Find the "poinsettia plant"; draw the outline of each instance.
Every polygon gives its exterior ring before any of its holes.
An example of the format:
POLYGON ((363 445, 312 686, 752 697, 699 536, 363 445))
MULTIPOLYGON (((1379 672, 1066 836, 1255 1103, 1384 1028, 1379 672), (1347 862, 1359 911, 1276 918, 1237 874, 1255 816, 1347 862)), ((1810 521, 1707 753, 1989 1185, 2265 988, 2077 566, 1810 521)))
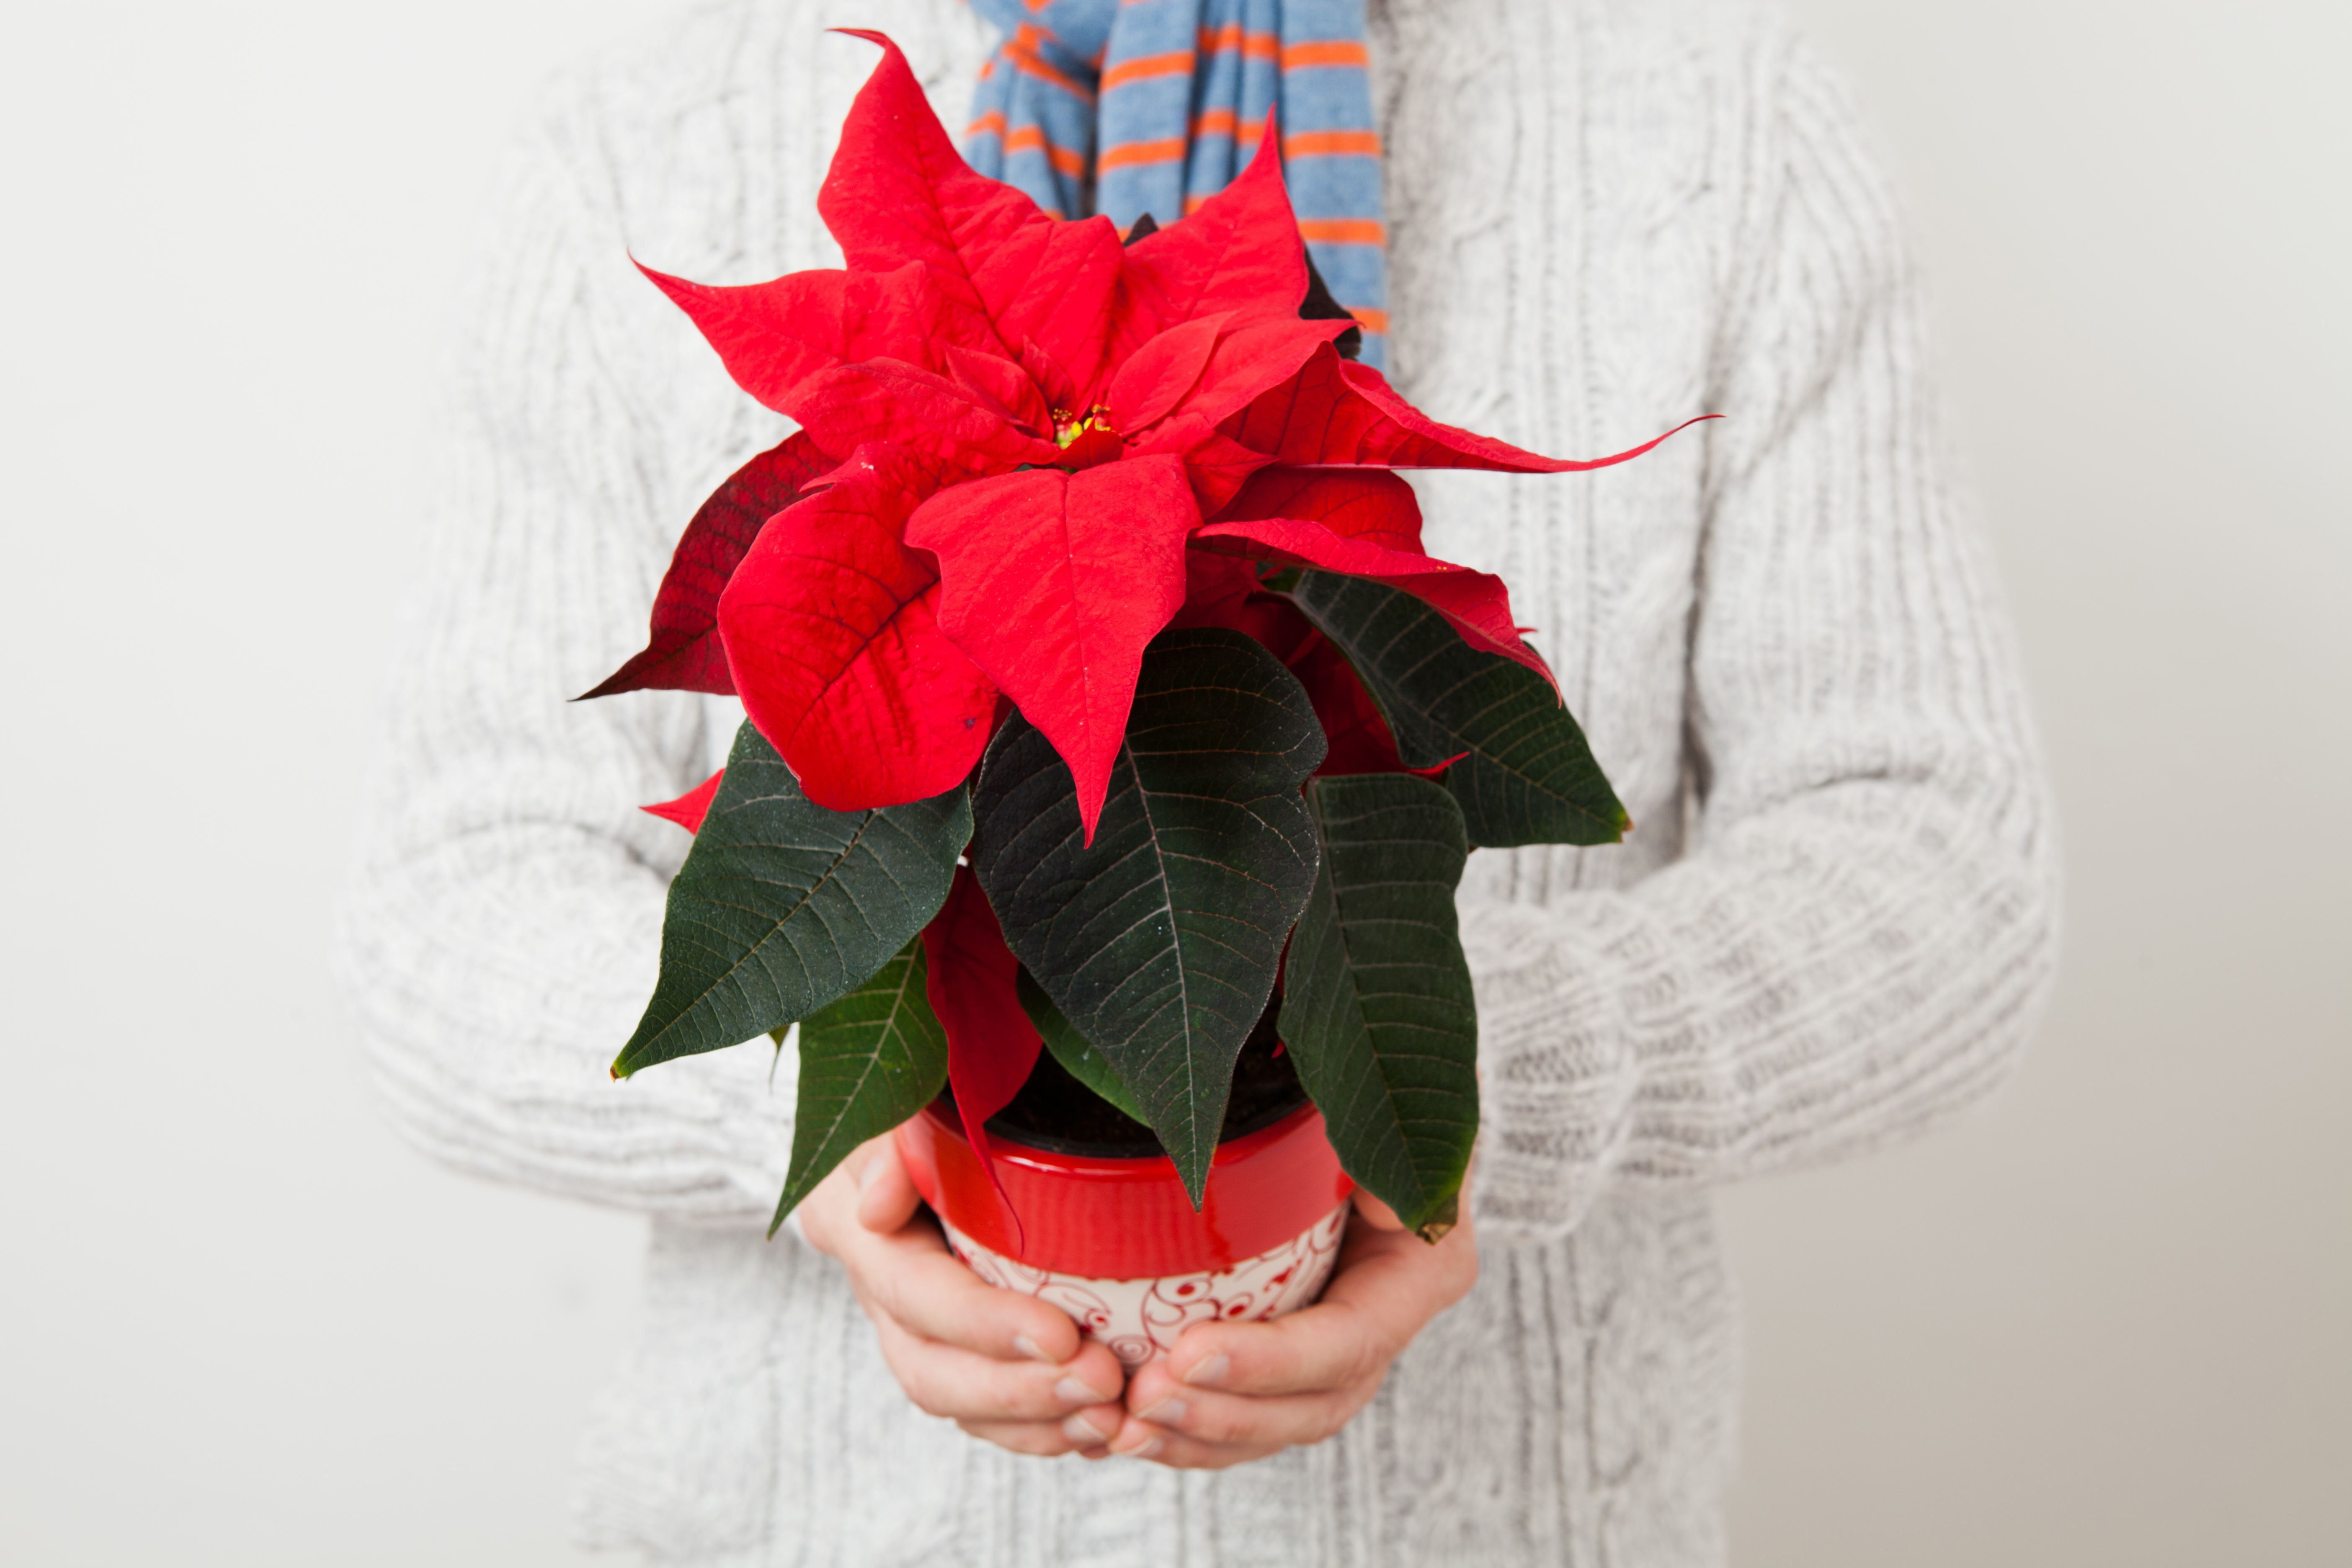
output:
POLYGON ((1285 192, 1272 129, 1246 173, 1178 223, 1061 221, 962 163, 890 41, 865 32, 885 55, 851 111, 819 204, 847 266, 726 289, 647 273, 693 320, 740 387, 800 428, 729 479, 690 521, 654 605, 650 643, 590 696, 652 687, 738 695, 748 715, 723 773, 658 811, 698 833, 669 894, 657 989, 614 1074, 799 1026, 798 1119, 778 1223, 847 1152, 950 1091, 976 1151, 1045 1051, 1157 1137, 1198 1205, 1242 1047, 1268 1011, 1346 1170, 1425 1235, 1450 1224, 1477 1124, 1475 1010, 1452 900, 1470 847, 1614 841, 1630 823, 1495 577, 1428 557, 1406 467, 1562 472, 1625 460, 1559 461, 1429 420, 1351 355, 1355 325, 1316 281, 1285 192))

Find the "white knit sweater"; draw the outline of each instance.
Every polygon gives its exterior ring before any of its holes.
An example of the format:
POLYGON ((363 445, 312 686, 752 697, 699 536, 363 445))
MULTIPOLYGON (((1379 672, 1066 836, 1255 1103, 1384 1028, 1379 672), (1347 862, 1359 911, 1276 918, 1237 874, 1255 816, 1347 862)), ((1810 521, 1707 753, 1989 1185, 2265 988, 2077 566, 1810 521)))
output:
POLYGON ((405 627, 365 849, 343 922, 344 962, 383 1101, 410 1138, 459 1168, 653 1215, 646 1325, 585 1442, 580 1522, 587 1539, 694 1564, 1209 1565, 1701 1564, 1724 1556, 1718 1499, 1732 1464, 1738 1342, 1707 1186, 1871 1148, 1953 1116, 1997 1082, 2027 1034, 2053 967, 2056 873, 2052 826, 2005 627, 1937 453, 1913 280, 1844 100, 1777 25, 1677 0, 1371 0, 1393 234, 1393 356, 1403 392, 1436 416, 1557 455, 1615 451, 1702 410, 1728 415, 1626 467, 1569 478, 1422 477, 1433 552, 1503 574, 1640 827, 1623 847, 1475 854, 1460 899, 1480 1006, 1486 1124, 1475 1191, 1485 1270, 1473 1295, 1419 1337, 1372 1405, 1337 1440, 1220 1475, 1013 1458, 916 1412, 894 1385, 836 1267, 790 1237, 762 1240, 790 1142, 792 1062, 770 1084, 765 1044, 606 1079, 654 981, 665 889, 687 840, 634 807, 681 793, 716 765, 736 723, 728 703, 656 692, 567 706, 641 644, 652 593, 683 522, 716 480, 782 433, 627 259, 719 283, 839 263, 815 216, 814 192, 873 49, 820 27, 880 26, 901 43, 953 128, 991 38, 957 0, 729 0, 562 85, 516 153, 457 362, 428 575, 405 627))

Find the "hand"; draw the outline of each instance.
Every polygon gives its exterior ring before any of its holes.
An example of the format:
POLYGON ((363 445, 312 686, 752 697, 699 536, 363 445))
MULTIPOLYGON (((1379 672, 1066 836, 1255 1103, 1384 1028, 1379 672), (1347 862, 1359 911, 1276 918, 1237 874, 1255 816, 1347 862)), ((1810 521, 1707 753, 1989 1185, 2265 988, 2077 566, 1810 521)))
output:
POLYGON ((1137 1372, 1127 1390, 1125 1422, 1109 1443, 1113 1452, 1182 1468, 1220 1468, 1324 1440, 1336 1434, 1376 1393, 1391 1361, 1432 1319, 1468 1293, 1478 1267, 1465 1192, 1462 1224, 1433 1247, 1406 1232, 1388 1206, 1360 1190, 1335 1275, 1318 1304, 1265 1323, 1203 1323, 1186 1330, 1170 1354, 1137 1372))
POLYGON ((920 1200, 890 1138, 887 1135, 860 1145, 806 1199, 799 1210, 802 1230, 812 1245, 840 1261, 863 1308, 876 1327, 884 1358, 912 1403, 929 1414, 955 1420, 965 1432, 1020 1453, 1048 1457, 1072 1452, 1100 1459, 1124 1416, 1122 1368, 1105 1344, 1083 1340, 1070 1317, 1045 1301, 986 1285, 952 1255, 929 1215, 918 1215, 920 1200))

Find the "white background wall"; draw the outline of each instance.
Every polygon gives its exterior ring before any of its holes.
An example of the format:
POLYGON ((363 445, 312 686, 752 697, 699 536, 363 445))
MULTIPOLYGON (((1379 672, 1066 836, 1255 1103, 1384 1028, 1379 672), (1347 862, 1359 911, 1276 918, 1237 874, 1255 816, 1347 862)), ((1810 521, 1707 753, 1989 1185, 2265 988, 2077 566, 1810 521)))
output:
MULTIPOLYGON (((498 142, 537 80, 563 59, 659 17, 668 0, 404 0, 399 5, 127 3, 6 9, 0 32, 0 649, 9 681, 0 971, 9 1076, 0 1095, 0 1561, 46 1564, 555 1564, 571 1437, 634 1312, 636 1223, 459 1181, 410 1155, 371 1116, 324 965, 324 914, 343 862, 392 595, 404 567, 431 354, 498 142)), ((2000 1101, 1956 1132, 1874 1161, 1726 1195, 1751 1320, 1748 1464, 1734 1515, 1743 1566, 2335 1563, 2352 1556, 2341 1479, 2352 1466, 2352 1170, 2341 1110, 2352 1093, 2351 842, 2337 799, 2352 769, 2352 510, 2341 488, 2348 416, 2352 10, 2333 0, 1795 0, 1824 49, 1845 66, 1905 184, 1938 297, 1951 390, 2023 633, 2066 816, 2073 920, 2064 984, 2036 1054, 2000 1101)))

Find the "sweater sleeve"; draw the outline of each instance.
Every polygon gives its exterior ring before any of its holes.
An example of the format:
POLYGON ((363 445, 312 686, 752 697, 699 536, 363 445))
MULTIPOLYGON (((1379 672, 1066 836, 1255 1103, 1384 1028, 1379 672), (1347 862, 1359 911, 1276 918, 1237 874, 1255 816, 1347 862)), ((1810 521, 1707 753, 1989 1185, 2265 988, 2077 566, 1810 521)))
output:
POLYGON ((405 606, 362 840, 338 934, 343 976, 383 1104, 408 1139, 461 1171, 618 1205, 718 1221, 764 1220, 781 1186, 794 1082, 788 1061, 772 1090, 766 1043, 671 1063, 618 1083, 607 1072, 654 986, 667 886, 688 845, 680 830, 635 808, 684 793, 713 767, 705 699, 656 691, 572 703, 642 642, 647 606, 687 511, 707 486, 763 442, 725 414, 704 421, 679 384, 724 380, 670 373, 679 334, 629 266, 616 182, 604 171, 596 121, 578 91, 558 95, 512 155, 447 382, 425 572, 405 606))
POLYGON ((1486 905, 1463 911, 1480 1013, 1485 1125, 1474 1202, 1490 1240, 1533 1240, 1563 1234, 1606 1192, 1715 1183, 1852 1154, 1938 1124, 1998 1082, 2027 1036, 2053 972, 2058 887, 2053 827, 2012 649, 1979 546, 1940 467, 1924 371, 1919 304, 1891 206, 1836 88, 1801 55, 1775 74, 1709 406, 1730 416, 1712 426, 1686 700, 1692 827, 1685 858, 1628 889, 1563 893, 1550 906, 1486 905))

